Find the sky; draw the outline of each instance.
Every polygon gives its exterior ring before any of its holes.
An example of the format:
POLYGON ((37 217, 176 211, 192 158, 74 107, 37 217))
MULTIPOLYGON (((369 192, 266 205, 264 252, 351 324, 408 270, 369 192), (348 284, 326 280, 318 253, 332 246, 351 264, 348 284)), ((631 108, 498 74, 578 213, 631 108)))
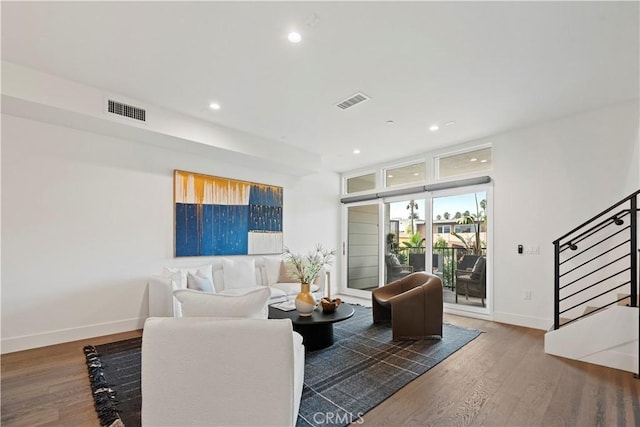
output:
MULTIPOLYGON (((476 210, 474 193, 470 193, 462 195, 434 198, 433 203, 434 216, 441 215, 448 211, 453 216, 458 211, 462 213, 467 210, 474 214, 476 210)), ((408 218, 410 210, 406 209, 408 204, 408 200, 401 202, 390 203, 391 215, 391 219, 404 218, 408 218)), ((418 209, 415 211, 419 213, 419 219, 425 219, 425 199, 417 199, 418 209)), ((478 192, 478 202, 486 198, 486 192, 478 192)))

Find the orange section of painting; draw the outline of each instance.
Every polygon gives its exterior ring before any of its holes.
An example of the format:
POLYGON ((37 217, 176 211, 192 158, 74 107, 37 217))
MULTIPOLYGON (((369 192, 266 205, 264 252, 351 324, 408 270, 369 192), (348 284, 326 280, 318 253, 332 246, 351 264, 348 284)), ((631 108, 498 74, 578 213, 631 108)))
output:
POLYGON ((242 181, 176 170, 174 173, 174 194, 176 203, 209 204, 238 205, 244 205, 248 204, 251 185, 263 189, 275 188, 272 186, 242 181))
POLYGON ((230 183, 229 179, 210 176, 175 170, 175 186, 176 202, 203 204, 206 192, 205 190, 206 186, 211 186, 214 188, 228 188, 230 183))

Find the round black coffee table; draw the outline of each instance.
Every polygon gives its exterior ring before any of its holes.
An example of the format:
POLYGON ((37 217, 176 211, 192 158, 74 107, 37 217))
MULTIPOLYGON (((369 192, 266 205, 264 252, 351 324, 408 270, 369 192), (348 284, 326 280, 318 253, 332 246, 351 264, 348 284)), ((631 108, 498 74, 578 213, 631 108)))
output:
POLYGON ((341 303, 334 313, 328 314, 323 313, 320 307, 316 308, 310 316, 299 316, 297 310, 285 311, 269 306, 269 313, 268 317, 272 319, 282 319, 287 318, 291 319, 294 330, 302 335, 305 348, 310 351, 318 350, 333 345, 333 323, 345 320, 353 316, 355 310, 349 304, 341 303))

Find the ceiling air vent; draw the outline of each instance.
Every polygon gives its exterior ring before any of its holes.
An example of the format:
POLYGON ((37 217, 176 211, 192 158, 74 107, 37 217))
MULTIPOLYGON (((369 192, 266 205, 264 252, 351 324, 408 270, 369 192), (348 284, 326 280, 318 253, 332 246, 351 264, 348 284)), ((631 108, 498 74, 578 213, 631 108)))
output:
POLYGON ((122 116, 145 122, 146 120, 146 112, 144 109, 125 104, 120 102, 109 99, 108 102, 108 112, 111 113, 122 116))
POLYGON ((368 96, 360 92, 355 94, 341 102, 337 104, 337 107, 344 110, 354 106, 370 99, 368 96))

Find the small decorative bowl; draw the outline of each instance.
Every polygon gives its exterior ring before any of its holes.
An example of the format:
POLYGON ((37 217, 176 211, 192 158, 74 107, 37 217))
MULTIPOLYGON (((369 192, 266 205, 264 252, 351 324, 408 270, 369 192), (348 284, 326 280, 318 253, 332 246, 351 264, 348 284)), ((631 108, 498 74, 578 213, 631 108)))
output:
POLYGON ((320 301, 320 304, 322 308, 323 312, 329 314, 335 312, 335 311, 340 304, 341 303, 341 299, 339 298, 335 298, 337 299, 330 300, 326 298, 322 298, 320 301))

